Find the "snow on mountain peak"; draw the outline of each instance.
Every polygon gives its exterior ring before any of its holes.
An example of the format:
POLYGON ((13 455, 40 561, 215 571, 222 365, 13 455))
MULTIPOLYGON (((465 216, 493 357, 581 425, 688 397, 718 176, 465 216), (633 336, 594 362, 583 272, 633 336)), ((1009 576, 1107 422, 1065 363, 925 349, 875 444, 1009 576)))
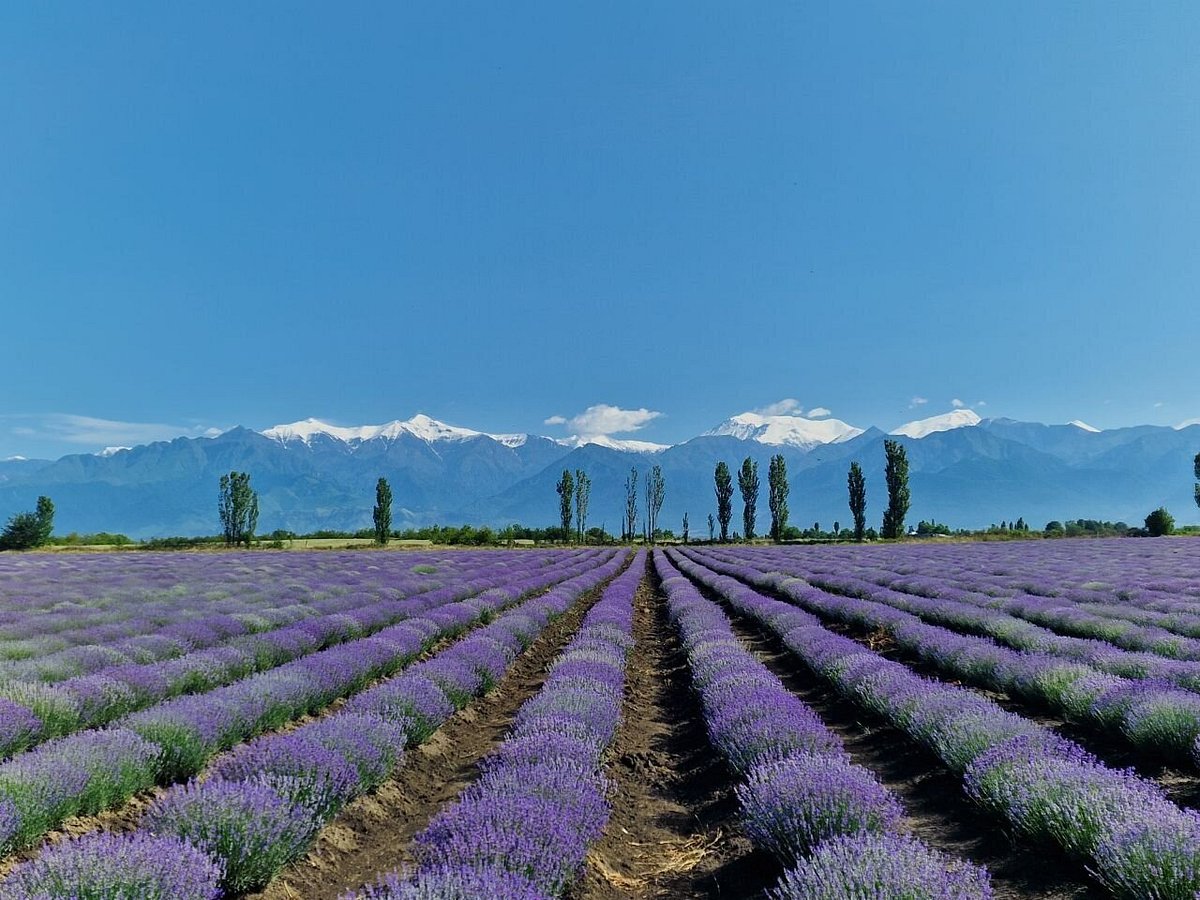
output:
POLYGON ((969 409, 956 409, 947 413, 907 423, 892 431, 891 435, 902 435, 917 439, 921 438, 933 433, 947 431, 962 427, 969 427, 977 425, 981 422, 981 418, 973 411, 969 409))
POLYGON ((1092 433, 1099 433, 1100 429, 1094 427, 1087 423, 1077 419, 1075 420, 1071 420, 1068 424, 1076 427, 1084 431, 1092 433))
POLYGON ((805 449, 809 449, 818 445, 845 441, 863 433, 863 430, 840 420, 830 418, 812 419, 791 415, 764 415, 752 412, 745 412, 730 418, 705 434, 712 436, 728 435, 743 440, 752 440, 765 444, 778 446, 783 445, 805 449))
POLYGON ((111 446, 104 449, 95 455, 102 458, 107 458, 124 451, 130 450, 132 448, 125 446, 111 446))
POLYGON ((294 423, 274 426, 261 432, 265 437, 284 443, 298 441, 308 444, 315 436, 324 435, 348 443, 355 444, 379 438, 394 440, 406 433, 430 443, 449 441, 463 441, 482 436, 488 437, 510 447, 522 446, 527 440, 526 434, 490 434, 443 423, 424 414, 418 414, 406 421, 397 420, 381 425, 349 426, 335 426, 314 418, 310 418, 294 423))

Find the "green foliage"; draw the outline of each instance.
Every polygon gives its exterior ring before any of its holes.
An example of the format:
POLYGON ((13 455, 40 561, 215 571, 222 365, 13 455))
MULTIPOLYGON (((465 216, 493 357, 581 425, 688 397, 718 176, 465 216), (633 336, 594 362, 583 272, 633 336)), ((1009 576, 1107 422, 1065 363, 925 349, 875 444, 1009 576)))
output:
POLYGON ((1200 506, 1200 453, 1197 453, 1194 459, 1194 475, 1196 479, 1194 486, 1194 498, 1197 506, 1200 506))
POLYGON ((376 501, 373 511, 374 534, 376 542, 381 545, 386 545, 390 538, 392 519, 391 511, 392 495, 389 483, 384 477, 380 477, 377 482, 376 489, 376 501))
POLYGON ((98 532, 81 534, 76 532, 72 532, 59 538, 56 542, 66 546, 125 546, 135 543, 127 535, 119 533, 98 532))
POLYGON ((770 537, 778 543, 781 539, 782 529, 786 526, 789 513, 787 498, 790 491, 787 475, 786 462, 782 454, 772 455, 769 463, 768 476, 768 504, 771 515, 771 524, 770 537))
POLYGON ((865 524, 866 492, 865 479, 861 467, 858 462, 851 462, 848 474, 849 505, 854 521, 854 538, 856 542, 863 542, 865 535, 865 524))
POLYGON ((589 477, 583 469, 577 469, 575 473, 574 499, 576 526, 576 533, 581 543, 587 530, 586 523, 590 498, 590 490, 591 482, 589 477))
POLYGON ((688 514, 686 511, 683 516, 682 531, 682 539, 684 544, 689 543, 689 519, 688 514))
POLYGON ((1164 507, 1160 507, 1146 516, 1145 521, 1145 528, 1148 534, 1155 537, 1171 534, 1174 530, 1175 523, 1170 513, 1164 507))
POLYGON ((899 441, 885 440, 884 445, 886 458, 885 473, 888 495, 888 505, 883 518, 881 533, 884 538, 895 539, 904 536, 904 521, 910 505, 910 495, 908 483, 908 462, 905 448, 899 441))
POLYGON ((738 475, 738 485, 743 501, 743 532, 746 540, 751 541, 755 535, 756 515, 756 507, 760 483, 757 472, 757 462, 748 457, 744 461, 738 475))
POLYGON ((665 479, 660 465, 654 465, 646 479, 646 497, 648 520, 648 530, 653 544, 659 532, 657 522, 665 497, 665 479))
POLYGON ((37 500, 36 511, 18 513, 12 516, 0 536, 0 550, 25 550, 43 546, 49 542, 53 529, 54 506, 49 497, 39 496, 37 500))
POLYGON ((561 477, 555 486, 559 497, 559 508, 561 527, 564 535, 569 535, 571 530, 572 512, 572 505, 574 490, 574 480, 569 470, 564 469, 561 477))
POLYGON ((729 525, 732 515, 732 503, 733 489, 732 478, 729 468, 723 460, 716 464, 714 476, 717 505, 717 518, 720 525, 720 539, 723 544, 729 541, 729 525))
POLYGON ((713 514, 709 513, 707 517, 708 532, 708 536, 710 543, 714 540, 715 534, 715 520, 713 514))
POLYGON ((637 489, 638 471, 636 467, 631 467, 630 473, 625 482, 625 509, 624 530, 626 539, 632 540, 636 529, 638 509, 637 489))
POLYGON ((227 546, 245 545, 249 549, 257 525, 258 515, 258 497, 256 492, 250 487, 250 474, 232 471, 227 475, 222 475, 220 479, 219 500, 219 512, 224 540, 227 546))
POLYGON ((950 535, 952 530, 946 525, 933 520, 927 521, 922 520, 917 524, 916 535, 921 536, 950 535))

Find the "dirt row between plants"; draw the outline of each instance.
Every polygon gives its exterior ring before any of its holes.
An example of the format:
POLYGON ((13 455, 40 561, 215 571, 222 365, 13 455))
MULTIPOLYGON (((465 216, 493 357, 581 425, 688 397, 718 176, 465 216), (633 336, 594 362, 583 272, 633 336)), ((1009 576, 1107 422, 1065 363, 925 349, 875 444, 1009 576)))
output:
POLYGON ((930 679, 965 687, 992 700, 1006 710, 1037 723, 1080 745, 1112 768, 1132 768, 1142 777, 1157 783, 1175 803, 1185 807, 1200 808, 1200 775, 1194 767, 1184 767, 1153 758, 1140 751, 1118 734, 1111 733, 1091 722, 1074 721, 1036 700, 986 688, 948 675, 913 652, 898 646, 889 634, 883 629, 872 631, 862 626, 822 619, 823 626, 917 672, 930 679))
POLYGON ((379 875, 412 863, 412 840, 439 810, 456 799, 475 778, 477 763, 502 739, 519 707, 542 687, 548 667, 579 627, 583 618, 607 585, 608 581, 591 591, 545 629, 513 664, 494 689, 458 712, 424 743, 411 749, 394 776, 373 793, 355 799, 325 828, 306 855, 287 867, 264 891, 244 896, 250 900, 333 900, 346 892, 374 882, 379 875))
MULTIPOLYGON (((815 675, 771 633, 722 603, 740 640, 802 701, 814 710, 829 729, 838 735, 854 762, 872 771, 878 780, 899 797, 906 811, 904 825, 910 833, 935 849, 985 866, 991 875, 995 900, 1101 900, 1110 896, 1086 877, 1080 865, 1054 848, 1012 839, 999 820, 974 806, 964 795, 960 779, 944 767, 939 759, 878 716, 840 697, 833 688, 815 675)), ((716 595, 697 584, 698 589, 720 603, 716 595)))
POLYGON ((612 815, 604 834, 589 855, 580 879, 568 894, 569 900, 635 900, 757 897, 779 874, 766 854, 757 853, 738 829, 733 778, 708 742, 699 705, 692 692, 685 654, 667 617, 666 602, 651 568, 635 595, 634 646, 628 667, 623 722, 608 756, 607 774, 613 782, 612 815))

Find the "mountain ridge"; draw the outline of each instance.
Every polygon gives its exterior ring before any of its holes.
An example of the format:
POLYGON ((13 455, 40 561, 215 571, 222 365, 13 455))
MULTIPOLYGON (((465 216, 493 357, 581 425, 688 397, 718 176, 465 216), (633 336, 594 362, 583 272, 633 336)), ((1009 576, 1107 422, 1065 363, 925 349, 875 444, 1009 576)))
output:
MULTIPOLYGON (((660 522, 676 530, 685 511, 696 534, 713 508, 712 469, 720 459, 735 467, 747 456, 758 462, 763 480, 771 455, 783 454, 791 481, 791 522, 803 525, 847 520, 845 473, 850 461, 859 461, 868 477, 868 516, 872 522, 883 513, 883 440, 898 440, 908 448, 913 502, 909 519, 933 518, 956 527, 979 527, 1020 516, 1031 522, 1080 517, 1138 522, 1153 508, 1165 504, 1182 522, 1192 518, 1192 458, 1200 446, 1200 427, 1143 426, 1092 432, 1076 424, 1046 425, 993 417, 970 423, 971 416, 957 415, 961 424, 912 437, 859 427, 826 417, 741 415, 737 433, 721 433, 722 426, 672 446, 614 439, 569 441, 535 435, 491 434, 419 416, 378 426, 336 426, 313 419, 260 431, 239 427, 213 437, 183 437, 94 454, 71 454, 55 460, 0 460, 0 518, 31 507, 41 493, 55 500, 59 532, 120 531, 135 537, 215 532, 217 480, 232 468, 250 472, 260 496, 259 531, 369 528, 374 482, 382 475, 392 484, 396 527, 456 523, 550 525, 557 520, 556 482, 563 469, 586 469, 592 481, 591 523, 619 533, 624 503, 624 480, 632 466, 644 474, 655 464, 663 466, 668 491, 660 522)), ((760 520, 768 515, 760 496, 760 520)))

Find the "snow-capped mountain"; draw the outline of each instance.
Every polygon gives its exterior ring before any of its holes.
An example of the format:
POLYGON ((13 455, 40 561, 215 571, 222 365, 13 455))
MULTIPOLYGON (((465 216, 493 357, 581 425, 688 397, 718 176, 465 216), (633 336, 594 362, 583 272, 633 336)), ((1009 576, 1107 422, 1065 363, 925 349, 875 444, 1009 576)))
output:
POLYGON ((1077 419, 1076 419, 1066 423, 1089 433, 1100 433, 1100 429, 1094 427, 1087 423, 1077 419))
POLYGON ((576 437, 557 441, 561 446, 574 448, 589 445, 594 445, 623 452, 646 453, 658 453, 669 449, 672 445, 629 439, 616 439, 603 434, 598 436, 576 437))
POLYGON ((982 420, 975 412, 969 409, 956 409, 947 413, 910 422, 903 425, 893 430, 890 434, 906 436, 916 439, 922 438, 930 434, 947 431, 964 427, 970 427, 978 425, 982 420))
POLYGON ((319 435, 342 441, 353 446, 376 439, 394 440, 403 435, 410 435, 430 443, 450 441, 455 442, 487 437, 508 447, 524 446, 528 438, 528 434, 492 434, 446 424, 423 414, 418 414, 407 420, 397 420, 381 425, 349 426, 337 426, 312 418, 289 424, 277 425, 262 431, 263 436, 283 443, 298 442, 308 444, 319 435))
MULTIPOLYGON (((713 509, 713 466, 722 461, 736 467, 748 456, 765 472, 773 455, 784 456, 792 488, 791 515, 799 523, 846 521, 846 468, 852 460, 862 466, 868 481, 868 515, 876 522, 883 495, 884 431, 864 430, 837 419, 742 413, 707 433, 672 446, 637 440, 592 436, 554 439, 538 435, 494 434, 444 423, 423 415, 379 425, 347 427, 311 419, 257 431, 239 427, 214 437, 186 438, 49 460, 0 460, 0 519, 33 506, 39 494, 53 497, 61 532, 119 531, 134 537, 213 533, 218 527, 214 500, 220 476, 234 470, 250 472, 260 497, 260 531, 369 528, 376 480, 385 476, 392 486, 396 527, 428 524, 547 525, 557 520, 556 482, 564 469, 585 469, 592 480, 591 508, 594 523, 615 531, 624 513, 624 483, 632 466, 644 473, 660 465, 668 488, 661 521, 674 528, 688 512, 694 527, 713 509)), ((1080 517, 1139 523, 1149 510, 1165 505, 1183 522, 1195 521, 1193 460, 1200 447, 1200 423, 1181 427, 1139 426, 1098 431, 1082 422, 1051 425, 979 416, 963 408, 895 429, 911 461, 912 520, 934 518, 954 526, 973 527, 1020 516, 1034 523, 1080 517)))
POLYGON ((728 436, 774 446, 786 446, 806 450, 820 445, 845 441, 862 434, 864 430, 837 419, 830 418, 814 419, 788 415, 767 416, 747 411, 732 417, 708 432, 706 436, 728 436))

